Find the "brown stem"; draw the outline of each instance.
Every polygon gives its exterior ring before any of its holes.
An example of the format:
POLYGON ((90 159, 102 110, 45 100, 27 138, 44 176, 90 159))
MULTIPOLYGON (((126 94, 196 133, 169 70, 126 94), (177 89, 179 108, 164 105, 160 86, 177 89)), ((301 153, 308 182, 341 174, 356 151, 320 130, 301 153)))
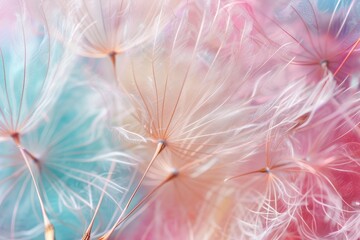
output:
POLYGON ((111 61, 115 71, 116 68, 116 54, 117 56, 116 52, 111 52, 109 55, 111 61))
POLYGON ((87 229, 87 230, 82 238, 82 240, 90 240, 92 228, 94 224, 95 220, 96 217, 99 210, 105 194, 106 188, 107 190, 108 183, 110 180, 113 173, 115 167, 115 163, 113 162, 111 166, 106 180, 107 180, 102 191, 100 198, 94 213, 91 221, 87 229))
MULTIPOLYGON (((28 158, 27 155, 30 153, 21 145, 20 138, 20 137, 18 133, 16 133, 12 135, 13 140, 20 152, 23 158, 30 173, 35 189, 40 205, 42 213, 44 223, 45 233, 44 231, 45 239, 46 240, 54 240, 55 238, 55 233, 54 228, 49 219, 46 212, 42 198, 40 193, 39 188, 32 169, 28 158)), ((29 156, 33 156, 31 153, 29 156)))
POLYGON ((112 234, 120 223, 118 222, 121 222, 123 216, 130 205, 134 197, 138 191, 144 179, 150 168, 154 162, 156 158, 165 147, 166 146, 165 141, 159 141, 157 145, 157 147, 153 156, 151 160, 141 178, 135 189, 130 197, 121 214, 114 225, 113 226, 108 232, 98 239, 101 240, 107 240, 112 234))
POLYGON ((158 185, 147 194, 132 210, 123 218, 119 221, 116 227, 117 227, 122 223, 128 219, 132 214, 148 200, 152 195, 164 185, 168 182, 172 180, 173 179, 178 176, 178 172, 175 172, 170 175, 158 185))

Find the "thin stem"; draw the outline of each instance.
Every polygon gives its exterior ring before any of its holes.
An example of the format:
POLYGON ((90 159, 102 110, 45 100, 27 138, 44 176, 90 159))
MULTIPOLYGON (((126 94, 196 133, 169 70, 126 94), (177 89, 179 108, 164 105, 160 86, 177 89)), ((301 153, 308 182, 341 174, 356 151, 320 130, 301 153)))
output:
POLYGON ((334 75, 334 77, 336 76, 346 62, 351 55, 355 50, 356 46, 357 47, 360 42, 360 37, 354 44, 344 59, 341 63, 339 67, 336 70, 333 75, 334 75))
POLYGON ((256 173, 270 173, 270 168, 266 167, 264 168, 262 168, 258 170, 252 171, 242 174, 241 174, 227 178, 223 181, 225 182, 235 179, 245 176, 250 175, 256 173))
POLYGON ((113 51, 114 52, 109 53, 109 55, 108 55, 111 61, 114 73, 114 78, 116 86, 120 85, 119 84, 117 74, 116 68, 117 62, 116 60, 117 52, 113 51))
POLYGON ((111 52, 109 55, 111 61, 115 72, 115 76, 116 74, 116 54, 117 56, 116 52, 111 52))
POLYGON ((26 154, 27 150, 21 145, 19 140, 15 138, 14 137, 14 141, 20 152, 23 158, 30 173, 35 189, 40 205, 43 217, 45 230, 45 240, 55 240, 55 233, 54 228, 49 219, 46 212, 43 201, 41 197, 37 182, 36 180, 33 172, 26 154))
POLYGON ((0 54, 2 62, 3 75, 4 83, 4 87, 7 103, 8 108, 9 110, 10 120, 10 124, 9 123, 6 118, 4 113, 3 112, 1 108, 0 110, 4 120, 4 122, 8 127, 11 124, 11 129, 14 129, 13 120, 13 115, 12 108, 10 102, 8 88, 7 84, 7 80, 5 64, 5 61, 2 50, 0 47, 0 54))
POLYGON ((21 112, 23 104, 23 101, 25 93, 25 89, 27 78, 26 74, 27 68, 27 52, 26 39, 24 25, 22 21, 22 33, 23 37, 24 53, 24 58, 23 69, 24 67, 23 74, 23 78, 21 90, 20 101, 18 112, 17 121, 16 119, 15 129, 17 129, 19 124, 20 118, 22 112, 21 112))
POLYGON ((91 234, 92 229, 95 221, 95 219, 99 210, 105 194, 105 192, 107 188, 109 182, 111 178, 115 167, 115 163, 113 162, 111 166, 106 180, 107 180, 102 191, 100 198, 94 213, 91 221, 85 233, 82 238, 82 240, 90 240, 91 234))
POLYGON ((157 147, 153 156, 145 171, 135 189, 130 197, 121 214, 114 225, 113 225, 112 229, 107 232, 106 234, 99 238, 99 240, 106 240, 110 237, 122 220, 122 218, 126 211, 129 207, 134 197, 138 191, 142 183, 150 168, 154 162, 156 158, 165 147, 166 145, 164 141, 159 141, 157 145, 157 147))
POLYGON ((226 182, 235 179, 245 176, 257 173, 265 173, 270 174, 272 170, 275 170, 285 166, 285 167, 289 165, 289 163, 283 163, 281 164, 277 164, 273 166, 267 166, 262 168, 258 170, 252 171, 245 173, 230 177, 225 179, 224 182, 226 182))
POLYGON ((138 203, 136 205, 130 212, 117 223, 116 227, 117 227, 122 223, 128 219, 132 214, 148 200, 152 195, 168 182, 172 180, 173 179, 178 176, 178 172, 175 172, 173 173, 167 177, 158 185, 154 188, 138 203))

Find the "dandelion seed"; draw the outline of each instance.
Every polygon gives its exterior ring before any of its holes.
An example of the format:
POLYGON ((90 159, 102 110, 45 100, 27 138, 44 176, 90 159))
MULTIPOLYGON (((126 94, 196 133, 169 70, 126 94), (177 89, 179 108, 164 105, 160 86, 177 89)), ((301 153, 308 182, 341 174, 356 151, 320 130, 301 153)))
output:
POLYGON ((358 14, 360 6, 356 0, 326 1, 322 0, 272 1, 265 6, 263 1, 207 0, 116 1, 112 0, 41 1, 35 0, 13 2, 1 0, 0 77, 0 223, 1 239, 159 239, 206 239, 227 240, 250 239, 358 239, 360 190, 359 185, 360 135, 359 54, 360 40, 358 14), (115 80, 116 86, 110 83, 106 80, 115 80))
POLYGON ((131 49, 138 47, 146 42, 165 26, 172 10, 177 5, 177 1, 157 1, 153 2, 135 1, 116 1, 112 0, 108 1, 78 1, 68 2, 60 0, 60 5, 63 9, 64 15, 69 18, 69 21, 78 26, 78 33, 81 37, 81 41, 74 46, 74 50, 85 56, 99 58, 108 57, 111 61, 115 69, 117 56, 131 49))
POLYGON ((359 193, 354 187, 359 176, 356 169, 359 167, 355 159, 357 158, 358 152, 351 147, 352 143, 358 141, 358 136, 353 128, 353 124, 346 119, 348 114, 343 115, 343 111, 348 111, 352 117, 351 109, 347 109, 347 103, 340 107, 330 102, 328 104, 319 109, 312 120, 307 127, 294 135, 292 140, 297 148, 293 153, 300 158, 308 159, 304 163, 311 172, 307 180, 301 188, 309 194, 309 198, 304 199, 304 205, 297 214, 296 218, 301 218, 298 222, 298 233, 303 238, 321 238, 333 234, 346 223, 347 219, 352 216, 355 207, 351 205, 353 200, 356 200, 359 193))
POLYGON ((286 48, 284 59, 288 61, 294 57, 294 60, 290 62, 294 67, 292 73, 300 77, 305 74, 309 81, 317 81, 322 78, 330 72, 333 74, 338 84, 349 86, 348 82, 352 75, 357 73, 359 63, 357 60, 357 52, 360 37, 358 20, 356 14, 357 1, 353 1, 344 7, 340 8, 338 3, 336 8, 332 12, 322 11, 318 6, 317 1, 308 0, 289 3, 286 13, 279 13, 292 16, 290 20, 282 21, 279 17, 270 23, 275 27, 271 30, 277 34, 269 36, 269 40, 275 42, 277 47, 290 43, 286 48))
MULTIPOLYGON (((17 4, 12 4, 15 10, 14 14, 18 14, 17 19, 11 22, 10 26, 6 26, 5 31, 8 32, 7 39, 2 38, 0 52, 2 72, 0 90, 2 93, 0 107, 1 118, 0 123, 0 135, 4 140, 11 141, 17 146, 28 169, 40 204, 44 223, 46 239, 53 239, 54 231, 52 223, 49 220, 42 196, 39 189, 39 184, 30 160, 38 164, 38 159, 31 154, 23 145, 22 136, 37 127, 43 119, 42 115, 46 110, 55 100, 67 76, 65 69, 69 60, 68 54, 64 51, 60 54, 56 52, 60 50, 61 46, 56 44, 53 39, 48 28, 47 20, 43 14, 44 23, 40 25, 33 23, 27 19, 25 3, 20 2, 17 4), (38 29, 45 32, 40 34, 36 30, 38 29), (18 33, 15 32, 17 28, 18 33)), ((14 236, 14 222, 11 227, 12 231, 12 239, 14 236)))
MULTIPOLYGON (((96 108, 95 94, 78 83, 74 86, 69 84, 61 95, 61 101, 57 102, 48 112, 50 122, 41 122, 35 129, 20 135, 16 134, 12 136, 15 141, 21 143, 20 151, 28 166, 31 175, 35 182, 36 191, 42 203, 46 223, 45 234, 47 240, 55 236, 68 238, 81 237, 83 233, 79 226, 85 226, 100 198, 106 202, 106 207, 102 207, 93 231, 94 236, 101 234, 108 229, 111 222, 107 222, 111 211, 113 215, 119 211, 121 198, 128 189, 123 179, 131 175, 132 164, 128 155, 113 150, 111 144, 101 132, 105 131, 104 114, 96 108), (112 172, 112 178, 108 178, 108 171, 112 172), (116 171, 110 170, 111 166, 116 166, 116 171), (91 101, 91 107, 83 107, 88 105, 91 101)), ((3 235, 18 240, 26 231, 32 232, 35 239, 43 231, 38 226, 39 222, 37 210, 39 204, 34 201, 34 187, 28 187, 29 174, 24 166, 21 156, 12 145, 10 141, 2 143, 1 158, 2 165, 0 171, 2 196, 0 203, 0 207, 6 216, 1 222, 3 235), (19 195, 15 189, 28 188, 19 195), (28 216, 34 216, 30 222, 28 216), (6 190, 10 184, 10 191, 6 190)))
MULTIPOLYGON (((130 61, 125 61, 119 64, 119 68, 130 81, 119 80, 136 110, 134 117, 136 125, 132 125, 136 129, 142 129, 138 132, 129 129, 128 132, 134 132, 134 135, 141 135, 149 142, 148 149, 155 147, 151 161, 146 163, 142 176, 127 204, 124 209, 126 210, 135 195, 144 181, 152 176, 152 169, 156 168, 157 164, 168 165, 167 171, 158 174, 158 180, 154 187, 162 185, 166 186, 176 184, 177 180, 181 181, 203 181, 206 186, 206 180, 200 180, 203 175, 207 175, 216 165, 213 161, 217 161, 216 155, 229 151, 235 145, 233 141, 236 135, 243 130, 247 132, 240 114, 245 120, 247 110, 244 103, 232 107, 230 97, 237 90, 228 88, 226 82, 232 70, 232 65, 228 65, 229 69, 220 73, 217 69, 219 63, 225 61, 220 57, 222 53, 222 44, 217 50, 216 54, 210 63, 204 64, 196 60, 198 50, 202 44, 203 29, 206 15, 201 19, 199 32, 195 36, 195 45, 191 48, 192 38, 187 42, 187 37, 182 37, 182 33, 188 34, 187 29, 191 25, 184 14, 173 26, 166 39, 162 39, 161 35, 154 41, 153 48, 138 55, 131 56, 130 61), (184 174, 187 168, 192 169, 193 173, 184 174), (171 46, 169 51, 162 46, 171 46), (171 164, 180 161, 181 158, 184 163, 171 164), (174 176, 174 169, 179 173, 174 176), (225 106, 234 110, 229 111, 225 106), (164 160, 163 155, 169 156, 164 160), (187 61, 190 55, 190 62, 187 61)), ((110 232, 102 238, 107 239, 113 233, 110 232)), ((118 223, 113 229, 119 224, 126 211, 119 218, 118 223)), ((190 207, 190 202, 182 204, 190 207)), ((176 193, 182 195, 180 188, 176 193)))

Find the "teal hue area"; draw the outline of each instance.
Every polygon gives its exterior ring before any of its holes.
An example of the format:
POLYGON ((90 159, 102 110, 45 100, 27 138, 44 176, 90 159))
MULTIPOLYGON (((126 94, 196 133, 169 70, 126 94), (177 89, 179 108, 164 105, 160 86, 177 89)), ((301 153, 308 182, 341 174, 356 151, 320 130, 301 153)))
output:
MULTIPOLYGON (((50 39, 47 33, 30 24, 23 26, 19 21, 16 26, 19 30, 11 31, 5 35, 0 37, 1 56, 0 61, 0 109, 1 113, 0 122, 0 128, 4 129, 8 131, 30 130, 45 117, 44 113, 49 106, 55 102, 63 86, 69 77, 65 70, 68 67, 69 59, 68 55, 61 44, 50 39), (24 26, 24 32, 20 31, 24 26), (36 35, 33 28, 37 30, 36 35)), ((69 67, 67 71, 72 70, 69 67)))
MULTIPOLYGON (((39 112, 37 124, 20 135, 22 146, 30 153, 27 157, 36 176, 48 216, 55 227, 56 239, 81 239, 91 219, 92 215, 107 181, 108 175, 114 161, 128 161, 113 143, 106 123, 107 119, 98 93, 91 88, 86 82, 88 75, 79 67, 75 73, 68 75, 70 79, 63 79, 67 84, 63 87, 55 88, 53 102, 39 112)), ((6 141, 0 142, 0 211, 3 217, 0 218, 0 239, 22 239, 29 236, 34 240, 43 239, 43 221, 38 200, 34 186, 24 160, 13 140, 10 138, 6 141)), ((111 180, 107 186, 104 201, 95 222, 94 231, 94 236, 99 236, 113 224, 115 217, 120 215, 119 205, 131 180, 133 169, 125 164, 116 163, 113 172, 111 180)), ((26 86, 23 99, 20 120, 25 120, 42 93, 47 76, 47 57, 42 53, 29 52, 28 58, 36 59, 27 65, 26 76, 26 86)), ((4 83, 5 78, 1 79, 0 91, 8 89, 10 101, 0 103, 0 109, 7 114, 8 120, 17 119, 20 107, 21 91, 24 69, 23 65, 13 64, 19 56, 12 55, 10 51, 4 51, 4 65, 6 63, 7 87, 4 83), (13 110, 11 115, 8 106, 13 110)))
POLYGON ((345 8, 349 6, 354 0, 318 0, 317 3, 319 10, 323 11, 332 12, 335 10, 337 10, 345 8))

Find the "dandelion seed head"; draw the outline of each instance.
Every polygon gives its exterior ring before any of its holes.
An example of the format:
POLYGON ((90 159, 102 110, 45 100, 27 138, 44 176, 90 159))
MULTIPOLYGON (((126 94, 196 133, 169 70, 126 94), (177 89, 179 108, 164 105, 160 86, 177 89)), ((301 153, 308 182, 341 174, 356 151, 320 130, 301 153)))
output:
MULTIPOLYGON (((93 99, 97 96, 84 85, 67 85, 66 90, 60 96, 62 101, 58 102, 49 110, 50 122, 41 122, 34 130, 21 134, 13 134, 13 138, 20 144, 27 157, 31 160, 30 164, 39 183, 40 188, 50 220, 54 226, 56 236, 67 237, 77 236, 81 237, 82 231, 78 226, 85 226, 99 198, 104 186, 104 182, 109 181, 105 195, 106 207, 102 207, 102 212, 99 217, 94 230, 94 235, 99 234, 106 230, 112 222, 107 219, 111 214, 116 214, 119 208, 118 198, 127 191, 127 186, 121 184, 128 175, 131 167, 126 155, 116 151, 103 133, 106 129, 105 120, 94 104, 90 107, 85 107, 89 99, 93 99), (113 180, 108 181, 106 175, 112 163, 117 163, 116 171, 113 175, 113 180), (70 101, 73 108, 68 108, 70 101), (128 167, 121 168, 122 163, 128 167), (79 95, 83 96, 80 101, 79 95)), ((2 143, 0 155, 2 163, 0 171, 0 180, 6 184, 1 188, 2 196, 0 207, 7 217, 2 220, 2 225, 7 227, 2 232, 4 237, 20 238, 24 232, 34 231, 33 237, 40 236, 44 229, 38 227, 41 223, 40 209, 34 193, 34 188, 29 181, 29 176, 23 160, 14 143, 8 141, 2 143), (4 186, 11 186, 12 193, 4 186), (30 222, 28 216, 32 216, 30 222)))
POLYGON ((135 48, 145 43, 166 25, 170 12, 177 7, 178 1, 158 1, 154 2, 132 1, 88 1, 82 1, 68 2, 59 0, 58 3, 62 10, 62 14, 67 20, 67 24, 74 25, 79 30, 75 33, 80 36, 80 41, 74 43, 74 50, 83 55, 94 58, 109 56, 112 58, 119 54, 135 48))
MULTIPOLYGON (((358 22, 356 13, 357 3, 353 2, 348 6, 344 8, 340 7, 330 12, 325 12, 319 9, 318 1, 296 1, 289 3, 289 9, 279 15, 281 16, 292 15, 291 19, 284 19, 271 13, 267 17, 271 19, 268 24, 268 29, 277 25, 278 29, 268 33, 269 41, 275 44, 276 48, 285 48, 286 52, 284 59, 292 65, 292 74, 299 76, 307 75, 308 81, 317 81, 329 73, 329 70, 333 74, 339 85, 344 84, 348 85, 348 80, 353 74, 357 74, 357 65, 360 63, 357 61, 358 37, 359 34, 356 22, 358 22), (324 59, 328 61, 328 65, 321 64, 324 59), (276 31, 278 33, 272 34, 276 31)), ((264 31, 267 31, 265 26, 264 31)))
POLYGON ((0 14, 0 109, 0 239, 112 239, 309 239, 359 239, 360 130, 359 57, 359 18, 360 4, 354 0, 338 1, 308 0, 293 1, 275 0, 264 5, 264 1, 204 0, 185 1, 173 0, 149 1, 82 0, 70 1, 18 1, 0 0, 0 14))

